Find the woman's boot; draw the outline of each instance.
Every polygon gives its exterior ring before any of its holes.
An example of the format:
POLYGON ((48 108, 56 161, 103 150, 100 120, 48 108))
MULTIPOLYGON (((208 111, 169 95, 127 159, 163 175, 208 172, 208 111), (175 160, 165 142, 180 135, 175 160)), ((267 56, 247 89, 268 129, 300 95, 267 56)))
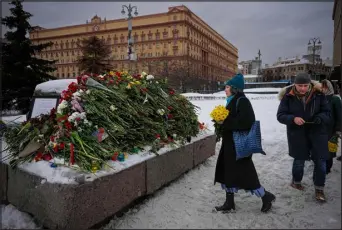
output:
POLYGON ((262 203, 261 213, 262 212, 266 213, 267 212, 272 208, 272 204, 276 199, 275 195, 267 191, 265 191, 265 195, 261 198, 262 200, 263 205, 262 203))
POLYGON ((217 206, 214 208, 218 211, 231 212, 229 211, 235 210, 234 195, 234 193, 230 193, 226 192, 226 199, 225 203, 221 206, 217 206))

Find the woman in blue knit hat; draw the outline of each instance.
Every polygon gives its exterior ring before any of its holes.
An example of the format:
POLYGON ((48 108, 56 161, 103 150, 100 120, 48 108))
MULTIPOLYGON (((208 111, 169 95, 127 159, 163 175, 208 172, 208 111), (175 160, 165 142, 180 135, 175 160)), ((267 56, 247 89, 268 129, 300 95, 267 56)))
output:
POLYGON ((222 144, 216 165, 215 182, 219 182, 226 193, 226 200, 222 206, 215 207, 217 211, 229 212, 235 210, 234 195, 239 189, 241 189, 249 191, 262 199, 262 206, 261 211, 266 212, 270 210, 276 197, 271 193, 267 191, 261 186, 252 160, 252 156, 236 160, 236 151, 233 138, 233 131, 250 130, 255 120, 255 116, 254 111, 250 102, 245 96, 243 92, 244 88, 244 78, 242 74, 237 74, 232 79, 227 81, 225 90, 227 97, 227 103, 226 107, 229 111, 229 116, 223 121, 222 144), (241 97, 238 104, 237 101, 241 97))

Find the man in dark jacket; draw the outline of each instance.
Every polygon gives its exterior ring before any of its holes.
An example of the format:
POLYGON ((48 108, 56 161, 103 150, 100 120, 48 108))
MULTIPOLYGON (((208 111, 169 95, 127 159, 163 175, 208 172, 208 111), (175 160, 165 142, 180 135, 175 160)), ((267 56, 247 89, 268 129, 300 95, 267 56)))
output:
POLYGON ((277 118, 279 122, 287 126, 287 135, 289 151, 289 155, 294 158, 292 170, 292 181, 291 186, 296 189, 303 190, 304 188, 301 183, 303 177, 305 161, 312 159, 314 163, 314 168, 313 177, 315 188, 316 199, 320 201, 325 201, 324 189, 326 173, 326 162, 328 155, 328 139, 327 126, 330 121, 330 107, 324 94, 315 85, 311 80, 310 75, 302 73, 296 76, 293 86, 288 87, 281 93, 284 94, 281 99, 277 114, 277 118))

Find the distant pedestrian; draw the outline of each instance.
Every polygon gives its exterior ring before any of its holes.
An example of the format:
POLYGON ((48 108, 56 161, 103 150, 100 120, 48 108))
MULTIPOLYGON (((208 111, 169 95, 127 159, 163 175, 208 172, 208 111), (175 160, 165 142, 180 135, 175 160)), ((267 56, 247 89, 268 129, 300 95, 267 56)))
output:
POLYGON ((326 161, 328 158, 328 135, 327 126, 331 120, 330 107, 325 95, 321 92, 320 85, 311 81, 310 75, 306 73, 300 73, 295 77, 294 86, 286 87, 280 91, 279 96, 281 99, 277 114, 277 118, 279 122, 287 126, 287 135, 289 151, 289 155, 294 158, 292 169, 292 181, 291 186, 296 189, 305 190, 301 182, 303 177, 305 161, 312 159, 314 163, 313 182, 314 180, 316 200, 322 201, 326 201, 324 190, 326 175, 326 161))
MULTIPOLYGON (((328 80, 323 80, 322 83, 322 91, 326 96, 331 108, 331 120, 329 125, 328 126, 328 137, 329 139, 333 138, 337 138, 337 136, 341 137, 342 113, 342 106, 341 99, 338 95, 334 95, 334 89, 332 83, 328 80)), ((329 158, 326 163, 326 173, 329 174, 333 165, 333 160, 336 156, 336 152, 329 152, 329 158)))
POLYGON ((227 97, 227 103, 226 107, 229 111, 229 116, 223 121, 222 143, 217 162, 215 176, 215 183, 219 182, 226 193, 226 200, 222 206, 215 207, 217 211, 222 211, 227 212, 235 210, 234 193, 238 192, 239 189, 247 190, 254 194, 262 199, 262 206, 261 211, 266 212, 270 210, 272 206, 272 202, 277 198, 273 194, 265 190, 260 184, 257 173, 252 160, 252 156, 236 160, 236 151, 233 136, 233 131, 250 130, 255 120, 255 116, 254 111, 250 102, 245 96, 243 92, 244 88, 244 79, 242 74, 238 74, 230 80, 226 82, 226 86, 225 90, 227 97), (237 103, 237 99, 240 99, 238 105, 237 103))

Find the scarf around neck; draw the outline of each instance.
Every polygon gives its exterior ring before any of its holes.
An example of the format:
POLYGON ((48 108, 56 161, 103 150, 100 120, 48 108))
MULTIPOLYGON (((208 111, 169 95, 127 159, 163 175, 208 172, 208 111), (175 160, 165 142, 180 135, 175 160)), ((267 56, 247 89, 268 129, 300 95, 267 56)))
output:
POLYGON ((234 95, 232 95, 226 98, 226 108, 228 106, 231 101, 234 97, 234 95))

